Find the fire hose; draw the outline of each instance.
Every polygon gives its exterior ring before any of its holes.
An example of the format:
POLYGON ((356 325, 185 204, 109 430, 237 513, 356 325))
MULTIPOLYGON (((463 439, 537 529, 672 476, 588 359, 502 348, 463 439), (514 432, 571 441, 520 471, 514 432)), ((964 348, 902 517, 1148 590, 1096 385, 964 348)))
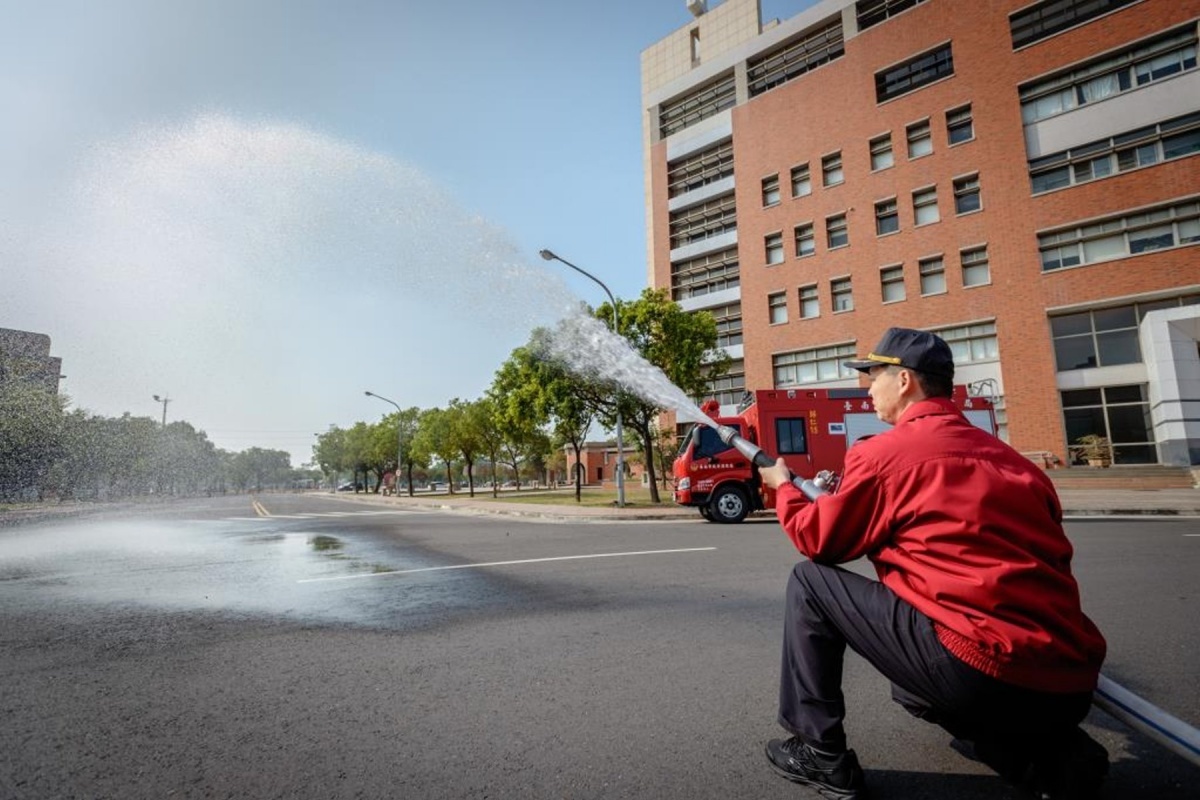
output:
MULTIPOLYGON (((1126 725, 1140 732, 1194 764, 1200 765, 1200 731, 1134 694, 1105 676, 1100 674, 1098 686, 1093 696, 1093 704, 1126 725)), ((718 437, 758 467, 771 467, 776 463, 764 450, 741 436, 734 427, 721 425, 717 429, 718 437)), ((820 473, 813 479, 792 478, 792 482, 811 502, 830 493, 828 488, 833 482, 828 473, 820 473)))

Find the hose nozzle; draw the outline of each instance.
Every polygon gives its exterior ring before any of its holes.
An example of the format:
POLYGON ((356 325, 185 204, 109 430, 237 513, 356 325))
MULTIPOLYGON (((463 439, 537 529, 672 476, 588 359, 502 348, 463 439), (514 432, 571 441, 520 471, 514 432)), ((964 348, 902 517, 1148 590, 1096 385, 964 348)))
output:
MULTIPOLYGON (((758 467, 770 467, 776 463, 764 450, 743 437, 732 426, 720 425, 716 429, 719 438, 726 444, 736 449, 746 458, 758 467)), ((793 476, 792 482, 805 496, 814 501, 819 497, 829 493, 830 478, 824 474, 818 475, 816 481, 793 476)))
POLYGON ((759 447, 741 436, 732 426, 721 425, 717 427, 718 437, 726 444, 736 449, 745 457, 757 466, 762 467, 769 467, 775 463, 773 459, 759 447))

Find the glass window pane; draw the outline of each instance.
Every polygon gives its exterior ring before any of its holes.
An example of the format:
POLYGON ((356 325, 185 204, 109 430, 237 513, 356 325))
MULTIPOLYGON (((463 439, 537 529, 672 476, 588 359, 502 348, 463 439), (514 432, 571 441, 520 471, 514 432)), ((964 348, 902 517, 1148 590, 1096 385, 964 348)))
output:
POLYGON ((1111 441, 1115 443, 1141 443, 1151 441, 1149 411, 1148 405, 1139 404, 1135 405, 1108 407, 1108 415, 1111 441))
POLYGON ((1103 410, 1098 407, 1094 408, 1072 408, 1064 409, 1064 420, 1068 444, 1073 446, 1081 436, 1093 433, 1106 436, 1106 432, 1103 410))
POLYGON ((965 287, 968 287, 987 284, 990 280, 990 270, 987 264, 965 267, 963 268, 963 283, 965 287))
POLYGON ((1120 235, 1112 235, 1100 239, 1088 240, 1083 243, 1084 261, 1089 263, 1127 255, 1124 237, 1120 235))
MULTIPOLYGON (((1032 192, 1037 193, 1069 185, 1071 181, 1067 165, 1057 169, 1037 174, 1032 177, 1032 192)), ((1079 166, 1076 166, 1076 180, 1084 180, 1079 173, 1079 166)))
POLYGON ((1052 317, 1050 321, 1052 333, 1056 337, 1091 332, 1091 315, 1088 311, 1074 314, 1052 317))
POLYGON ((1130 445, 1126 444, 1113 447, 1114 452, 1113 463, 1121 465, 1134 464, 1154 464, 1158 463, 1154 445, 1150 444, 1140 445, 1130 445))
POLYGON ((1101 366, 1136 363, 1141 361, 1140 350, 1136 329, 1122 331, 1098 334, 1096 338, 1099 351, 1099 362, 1101 366))
POLYGON ((1058 371, 1065 371, 1077 369, 1091 368, 1097 366, 1094 348, 1091 335, 1056 339, 1054 341, 1056 361, 1058 371))
POLYGON ((1148 401, 1145 384, 1135 384, 1133 385, 1115 386, 1105 387, 1104 392, 1105 401, 1110 404, 1123 403, 1138 403, 1148 401))
POLYGON ((1178 158, 1196 152, 1200 152, 1200 129, 1164 138, 1163 143, 1164 159, 1178 158))
POLYGON ((1095 330, 1102 331, 1135 327, 1138 323, 1133 305, 1114 308, 1102 309, 1093 312, 1095 330))
POLYGON ((1200 219, 1191 219, 1182 221, 1178 224, 1179 240, 1180 244, 1184 244, 1193 242, 1200 241, 1200 219))
POLYGON ((1097 389, 1086 389, 1082 390, 1065 391, 1061 393, 1062 403, 1064 408, 1089 406, 1099 406, 1102 402, 1101 390, 1097 389))
POLYGON ((777 419, 776 428, 778 449, 781 454, 801 454, 807 452, 805 438, 806 431, 804 419, 777 419))
POLYGON ((1174 246, 1174 236, 1172 226, 1165 226, 1157 226, 1135 232, 1129 234, 1129 245, 1131 253, 1139 253, 1174 246))

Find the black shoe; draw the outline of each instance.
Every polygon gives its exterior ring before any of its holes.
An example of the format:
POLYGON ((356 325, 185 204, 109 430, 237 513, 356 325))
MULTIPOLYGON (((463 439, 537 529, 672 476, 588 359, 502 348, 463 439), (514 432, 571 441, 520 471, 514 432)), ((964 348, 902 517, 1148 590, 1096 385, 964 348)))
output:
POLYGON ((1052 754, 1034 759, 1032 771, 1032 786, 1034 794, 1041 800, 1094 800, 1100 796, 1100 788, 1109 770, 1108 751, 1081 729, 1076 728, 1070 734, 1063 748, 1052 754))
POLYGON ((865 800, 868 796, 863 773, 853 749, 834 756, 827 756, 817 752, 798 737, 794 736, 786 740, 770 740, 766 746, 766 754, 773 769, 788 780, 811 787, 829 800, 865 800))

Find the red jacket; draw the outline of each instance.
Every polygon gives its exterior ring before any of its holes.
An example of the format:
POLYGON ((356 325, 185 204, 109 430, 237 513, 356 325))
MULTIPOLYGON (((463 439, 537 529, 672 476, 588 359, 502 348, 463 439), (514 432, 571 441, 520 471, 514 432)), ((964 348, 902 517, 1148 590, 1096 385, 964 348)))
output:
POLYGON ((1082 613, 1078 588, 1069 568, 1073 550, 1062 529, 1060 504, 1050 479, 1030 461, 993 436, 971 425, 948 399, 926 399, 909 407, 892 430, 857 443, 847 454, 843 477, 836 493, 811 503, 792 485, 780 486, 775 503, 781 524, 798 549, 815 562, 834 564, 868 556, 883 584, 933 620, 940 640, 957 658, 987 674, 1017 685, 1048 692, 1093 691, 1107 646, 1097 627, 1082 613))

